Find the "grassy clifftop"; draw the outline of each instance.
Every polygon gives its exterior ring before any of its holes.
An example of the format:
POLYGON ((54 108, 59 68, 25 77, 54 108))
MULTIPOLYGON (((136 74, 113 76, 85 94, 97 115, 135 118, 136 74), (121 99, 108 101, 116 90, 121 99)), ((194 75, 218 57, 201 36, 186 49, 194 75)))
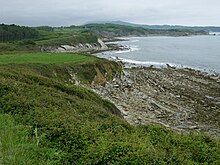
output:
POLYGON ((46 76, 47 78, 51 78, 59 81, 65 83, 75 83, 76 80, 81 81, 86 84, 91 84, 94 80, 94 83, 104 83, 108 80, 113 78, 115 74, 119 74, 122 70, 122 66, 115 62, 102 59, 98 58, 94 56, 84 54, 62 53, 18 53, 16 54, 0 55, 0 60, 1 70, 5 69, 5 73, 7 70, 14 71, 19 75, 21 73, 32 75, 32 74, 37 75, 46 76))
MULTIPOLYGON (((101 98, 93 92, 80 86, 76 85, 72 82, 74 76, 84 83, 90 83, 96 80, 98 75, 107 79, 120 72, 120 67, 117 63, 108 61, 85 55, 75 54, 55 54, 52 60, 47 57, 53 54, 25 54, 12 57, 6 55, 0 56, 1 61, 0 68, 0 121, 8 117, 7 113, 14 127, 19 124, 27 133, 20 135, 30 140, 23 142, 35 147, 33 151, 32 148, 20 148, 19 150, 32 151, 30 153, 33 157, 39 155, 39 151, 46 154, 36 157, 43 164, 218 164, 220 160, 220 143, 219 139, 213 139, 207 135, 201 134, 198 135, 194 134, 187 135, 179 134, 159 126, 152 125, 135 127, 128 124, 121 116, 117 108, 110 102, 101 98)), ((12 136, 12 134, 4 135, 0 134, 0 140, 1 144, 0 159, 4 164, 5 159, 10 165, 12 162, 9 155, 14 158, 14 162, 22 163, 25 159, 21 160, 11 152, 6 158, 7 145, 9 142, 1 140, 7 136, 12 136)), ((6 127, 5 130, 10 130, 10 127, 6 127)))

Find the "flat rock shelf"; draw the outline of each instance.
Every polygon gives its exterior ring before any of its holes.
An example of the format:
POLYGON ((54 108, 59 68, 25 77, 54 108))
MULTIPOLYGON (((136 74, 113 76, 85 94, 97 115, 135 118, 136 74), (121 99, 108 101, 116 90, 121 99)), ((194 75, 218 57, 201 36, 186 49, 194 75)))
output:
POLYGON ((142 124, 157 123, 178 131, 192 132, 206 132, 214 136, 220 136, 220 77, 216 75, 212 75, 191 69, 178 69, 170 67, 161 69, 149 67, 141 68, 129 68, 125 69, 122 75, 109 82, 107 82, 105 86, 95 85, 91 86, 93 90, 105 98, 113 102, 119 109, 126 120, 133 125, 138 124, 142 124))

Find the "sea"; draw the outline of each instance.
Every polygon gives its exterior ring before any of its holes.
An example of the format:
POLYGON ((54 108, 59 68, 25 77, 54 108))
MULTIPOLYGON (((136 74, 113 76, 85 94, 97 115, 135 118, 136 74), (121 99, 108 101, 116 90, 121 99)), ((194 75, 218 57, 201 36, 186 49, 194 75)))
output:
POLYGON ((96 55, 103 58, 111 59, 115 59, 138 66, 147 66, 164 67, 168 64, 173 67, 190 68, 210 73, 215 73, 220 74, 220 35, 206 35, 202 36, 198 36, 176 37, 135 37, 121 38, 125 40, 123 41, 113 42, 116 44, 122 45, 128 49, 126 50, 105 52, 96 55))

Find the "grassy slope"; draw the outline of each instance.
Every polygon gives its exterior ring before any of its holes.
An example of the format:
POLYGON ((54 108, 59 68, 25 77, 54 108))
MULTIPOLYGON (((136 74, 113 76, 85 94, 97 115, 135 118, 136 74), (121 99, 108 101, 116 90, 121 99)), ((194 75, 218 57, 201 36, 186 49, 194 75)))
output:
POLYGON ((6 64, 13 63, 18 64, 37 63, 70 63, 75 64, 85 62, 93 62, 98 60, 97 58, 92 56, 75 54, 67 53, 66 54, 58 53, 21 53, 19 54, 1 55, 0 56, 0 64, 6 64))
MULTIPOLYGON (((111 63, 104 60, 91 61, 85 64, 85 62, 93 57, 87 56, 84 60, 84 64, 71 62, 67 63, 63 63, 65 58, 70 56, 70 54, 56 54, 64 59, 57 58, 51 64, 51 61, 46 64, 48 54, 41 54, 43 63, 21 64, 7 64, 0 64, 0 112, 6 114, 11 114, 16 122, 29 127, 34 137, 37 129, 39 145, 35 154, 42 149, 46 148, 56 152, 51 152, 50 156, 52 160, 65 164, 133 164, 163 164, 167 163, 178 164, 218 164, 220 160, 220 141, 217 139, 213 139, 205 135, 184 135, 178 134, 159 126, 143 126, 135 127, 130 125, 117 115, 117 110, 114 105, 105 100, 101 99, 98 95, 84 88, 65 82, 68 78, 68 74, 70 69, 79 73, 85 80, 92 78, 87 75, 96 75, 91 70, 94 66, 98 67, 103 71, 102 64, 111 63), (89 72, 83 72, 81 68, 89 72)), ((12 63, 18 63, 22 60, 18 59, 12 63)), ((39 161, 45 158, 40 156, 39 161)), ((19 58, 25 58, 22 54, 19 58)), ((25 57, 30 60, 28 55, 25 57)), ((4 150, 1 151, 6 155, 4 150)), ((8 153, 13 156, 13 153, 8 153)))
POLYGON ((94 33, 102 36, 106 36, 106 35, 110 37, 110 36, 114 37, 119 36, 125 36, 132 35, 136 36, 149 35, 157 35, 174 36, 178 36, 202 34, 208 34, 204 31, 198 31, 190 29, 166 29, 168 30, 162 29, 149 29, 140 27, 136 27, 124 25, 114 24, 86 24, 88 25, 79 26, 71 27, 73 28, 68 27, 60 29, 60 30, 71 31, 77 30, 80 28, 94 33))
POLYGON ((76 31, 64 31, 60 30, 58 31, 51 32, 43 31, 39 31, 41 36, 37 41, 36 40, 37 45, 42 46, 49 46, 69 44, 89 43, 97 43, 97 37, 93 34, 89 33, 85 33, 76 31))
POLYGON ((29 40, 25 40, 9 42, 0 42, 0 54, 9 53, 13 51, 15 52, 17 51, 22 52, 26 51, 27 52, 40 52, 40 47, 45 46, 58 46, 68 44, 68 45, 72 45, 82 43, 82 44, 87 43, 97 43, 97 36, 93 34, 79 31, 62 31, 62 30, 51 32, 40 30, 39 31, 40 37, 36 39, 29 40))
POLYGON ((49 148, 43 147, 39 147, 38 144, 40 137, 36 136, 30 136, 31 134, 31 128, 18 124, 15 122, 13 117, 9 115, 1 114, 0 115, 0 164, 40 164, 38 165, 45 164, 53 164, 60 161, 55 157, 55 156, 58 151, 49 148))

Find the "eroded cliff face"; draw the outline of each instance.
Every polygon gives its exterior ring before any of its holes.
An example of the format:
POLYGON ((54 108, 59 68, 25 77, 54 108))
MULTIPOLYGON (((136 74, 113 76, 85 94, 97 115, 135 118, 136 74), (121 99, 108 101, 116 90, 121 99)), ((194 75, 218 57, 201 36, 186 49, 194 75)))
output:
POLYGON ((107 45, 100 39, 99 40, 98 38, 97 43, 90 43, 80 44, 82 43, 76 44, 65 45, 55 46, 42 46, 41 48, 41 52, 46 52, 57 53, 74 52, 72 53, 85 52, 102 51, 108 50, 109 49, 107 45))
POLYGON ((68 81, 73 84, 78 85, 86 86, 86 87, 90 88, 90 86, 96 85, 105 86, 108 81, 110 81, 116 77, 120 76, 122 72, 122 67, 121 63, 117 63, 113 61, 109 61, 111 62, 107 62, 92 64, 85 64, 74 67, 70 69, 68 69, 68 73, 66 73, 70 76, 68 81))

